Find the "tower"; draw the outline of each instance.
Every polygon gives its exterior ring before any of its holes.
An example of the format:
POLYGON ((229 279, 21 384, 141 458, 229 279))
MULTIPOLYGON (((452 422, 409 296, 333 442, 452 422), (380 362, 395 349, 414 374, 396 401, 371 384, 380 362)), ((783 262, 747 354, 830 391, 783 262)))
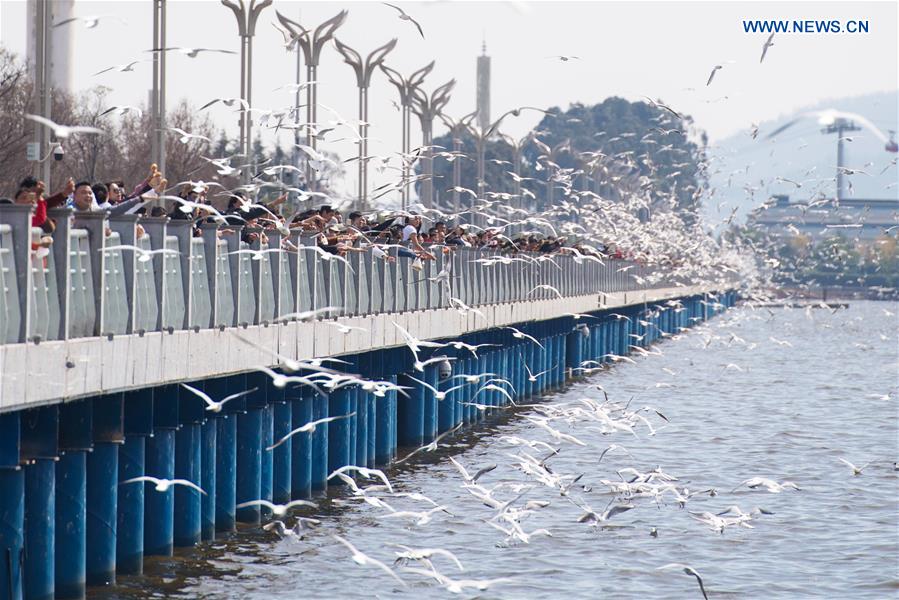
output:
POLYGON ((490 125, 490 57, 486 55, 486 41, 482 42, 482 54, 477 59, 477 119, 480 130, 485 131, 490 125))

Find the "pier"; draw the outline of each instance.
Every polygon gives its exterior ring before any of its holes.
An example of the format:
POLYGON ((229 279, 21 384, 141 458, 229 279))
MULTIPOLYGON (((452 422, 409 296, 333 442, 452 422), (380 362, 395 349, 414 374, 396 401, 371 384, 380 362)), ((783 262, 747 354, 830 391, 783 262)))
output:
MULTIPOLYGON (((144 556, 164 555, 235 530, 237 523, 259 523, 270 515, 258 506, 235 507, 259 498, 279 503, 311 497, 334 482, 327 475, 344 465, 389 465, 399 448, 421 446, 456 426, 475 426, 497 407, 561 387, 569 377, 628 353, 630 346, 645 346, 709 318, 733 304, 736 295, 726 287, 670 279, 639 264, 613 259, 597 261, 555 254, 552 261, 512 262, 491 251, 460 248, 427 262, 419 274, 406 259, 387 261, 366 252, 352 253, 348 264, 324 260, 295 233, 297 252, 233 254, 244 245, 234 227, 224 234, 207 225, 201 238, 190 237, 189 222, 142 218, 143 237, 137 238, 136 218, 58 211, 52 251, 46 257, 31 251, 30 207, 0 206, 0 461, 0 599, 84 597, 88 586, 114 584, 116 575, 141 573, 144 556), (339 357, 339 371, 356 375, 359 382, 324 390, 280 381, 255 369, 265 366, 289 376, 298 362, 339 357), (441 400, 420 381, 440 390, 459 383, 452 375, 494 373, 512 382, 503 392, 473 384, 450 392, 441 400), (491 344, 473 352, 463 347, 422 348, 417 366, 404 332, 416 339, 491 344), (183 382, 217 399, 245 390, 254 390, 213 413, 183 382), (157 492, 154 483, 125 481, 144 476, 192 481, 204 492, 179 484, 157 492), (267 450, 294 428, 330 416, 339 418, 267 450), (335 310, 300 319, 296 314, 336 306, 335 310), (471 261, 490 256, 498 259, 489 266, 471 261), (144 253, 114 248, 126 244, 141 247, 144 253), (439 281, 440 272, 452 274, 447 285, 439 281), (165 247, 172 252, 146 254, 165 247)), ((269 232, 269 247, 281 247, 277 232, 269 232)))

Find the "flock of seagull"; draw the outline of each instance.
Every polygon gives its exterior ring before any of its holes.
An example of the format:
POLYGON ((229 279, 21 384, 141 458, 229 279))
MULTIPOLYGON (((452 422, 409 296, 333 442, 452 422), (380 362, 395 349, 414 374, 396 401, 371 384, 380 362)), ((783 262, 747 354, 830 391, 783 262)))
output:
MULTIPOLYGON (((344 535, 330 534, 330 539, 359 567, 370 571, 371 576, 387 577, 399 588, 432 584, 452 593, 477 593, 515 582, 515 577, 471 578, 463 561, 447 548, 414 546, 417 531, 441 520, 462 516, 498 532, 497 547, 531 545, 555 535, 549 528, 528 526, 528 519, 545 511, 573 511, 572 521, 598 533, 626 526, 622 516, 631 511, 685 511, 691 519, 714 534, 725 535, 729 529, 751 529, 775 513, 762 507, 733 504, 724 509, 708 509, 708 498, 717 498, 716 505, 728 496, 805 493, 797 482, 753 475, 724 490, 709 486, 695 486, 659 466, 643 466, 623 443, 633 446, 649 436, 662 435, 672 419, 654 406, 611 398, 603 386, 587 380, 601 396, 582 395, 545 398, 532 403, 493 407, 478 405, 483 410, 514 412, 523 426, 519 433, 493 436, 491 443, 507 450, 504 463, 467 464, 455 456, 448 457, 456 472, 462 500, 452 507, 391 480, 390 470, 345 465, 329 474, 327 479, 345 484, 329 501, 331 506, 344 506, 367 510, 375 521, 403 523, 405 533, 390 557, 366 554, 344 535), (575 472, 559 466, 560 458, 577 455, 587 447, 601 451, 589 467, 581 461, 566 461, 583 467, 575 472), (614 467, 609 465, 612 456, 632 461, 630 465, 614 467)), ((296 500, 282 505, 263 499, 240 503, 237 508, 261 506, 268 520, 261 529, 293 544, 324 539, 326 517, 314 513, 322 501, 296 500)), ((360 379, 324 365, 300 361, 296 370, 312 371, 312 375, 282 375, 292 384, 309 385, 323 391, 354 383, 373 391, 393 384, 360 379)), ((513 390, 511 382, 491 373, 454 375, 460 386, 478 385, 480 390, 513 390)), ((407 463, 442 448, 448 449, 461 424, 400 458, 395 464, 407 463)), ((691 332, 705 349, 712 341, 729 346, 756 347, 733 332, 720 336, 701 326, 691 332)), ((707 600, 710 586, 693 565, 670 562, 656 568, 660 572, 679 572, 695 578, 699 593, 707 600)), ((183 485, 204 493, 193 481, 138 477, 121 483, 150 482, 154 491, 164 492, 174 485, 183 485)), ((183 384, 183 388, 203 399, 210 412, 220 412, 224 404, 256 390, 244 390, 217 401, 202 391, 183 384)), ((292 431, 265 450, 271 451, 298 433, 311 432, 319 425, 350 417, 353 413, 314 420, 292 431)), ((451 344, 419 340, 397 325, 410 353, 451 344)), ((859 477, 875 461, 859 466, 840 456, 850 476, 859 477)), ((580 369, 588 375, 610 368, 586 360, 580 369)), ((446 392, 419 381, 439 401, 444 401, 446 392)), ((636 358, 646 360, 663 353, 659 347, 636 358)), ((649 527, 648 536, 659 537, 659 527, 649 527)), ((772 339, 769 343, 780 349, 786 340, 772 339)), ((663 336, 677 340, 687 330, 663 336)), ((546 375, 528 370, 534 381, 546 375)), ((749 303, 744 310, 764 310, 749 303)), ((673 377, 677 372, 667 367, 663 370, 673 377)), ((331 359, 335 368, 343 361, 331 359)))

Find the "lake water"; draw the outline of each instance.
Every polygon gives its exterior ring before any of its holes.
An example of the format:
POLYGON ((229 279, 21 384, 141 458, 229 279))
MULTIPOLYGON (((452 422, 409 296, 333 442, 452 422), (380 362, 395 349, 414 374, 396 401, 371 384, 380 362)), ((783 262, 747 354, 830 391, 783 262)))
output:
MULTIPOLYGON (((465 597, 514 598, 702 598, 696 580, 677 569, 657 570, 671 562, 688 563, 702 575, 709 598, 899 598, 899 498, 897 392, 898 355, 896 303, 854 302, 845 310, 750 309, 742 306, 682 335, 653 346, 662 356, 634 357, 637 364, 620 363, 543 399, 546 404, 570 403, 586 396, 602 402, 601 384, 612 401, 655 406, 671 423, 650 412, 642 413, 657 431, 653 436, 642 422, 631 433, 600 434, 596 422, 553 422, 553 426, 586 442, 586 447, 557 442, 527 419, 536 409, 522 408, 490 417, 486 423, 447 439, 448 446, 386 471, 397 492, 421 492, 449 510, 422 527, 403 519, 382 518, 386 511, 351 499, 347 489, 333 489, 308 516, 322 518, 323 524, 298 541, 251 528, 165 559, 148 559, 144 577, 123 577, 115 588, 94 591, 101 597, 144 598, 180 596, 195 598, 425 598, 453 596, 432 578, 395 569, 407 588, 376 567, 357 565, 331 535, 343 536, 367 555, 393 565, 395 544, 451 550, 467 569, 462 574, 446 558, 433 558, 435 569, 454 579, 507 579, 482 592, 466 588, 465 597), (507 542, 505 534, 484 523, 496 513, 466 491, 449 455, 471 470, 494 462, 499 466, 478 481, 487 488, 502 482, 533 485, 514 504, 544 499, 551 503, 521 521, 525 532, 545 527, 553 537, 533 537, 529 544, 507 542), (678 489, 717 490, 717 495, 697 494, 682 508, 667 494, 659 504, 646 497, 632 500, 636 508, 610 518, 605 528, 576 522, 583 513, 572 501, 584 502, 600 513, 612 499, 601 479, 621 481, 615 470, 630 467, 646 472, 657 467, 676 478, 678 489), (510 435, 546 441, 562 450, 546 463, 558 474, 584 474, 566 498, 510 465, 517 449, 499 438, 510 435), (747 511, 757 506, 773 513, 752 518, 752 528, 728 527, 721 535, 689 514, 722 511, 733 504, 747 511), (774 493, 735 486, 755 476, 795 482, 801 489, 774 493), (598 463, 599 454, 611 443, 623 444, 634 458, 614 449, 598 463), (855 477, 840 457, 858 465, 871 464, 855 477)), ((425 510, 426 503, 378 494, 397 510, 425 510)), ((509 485, 495 493, 503 502, 519 495, 509 485)))

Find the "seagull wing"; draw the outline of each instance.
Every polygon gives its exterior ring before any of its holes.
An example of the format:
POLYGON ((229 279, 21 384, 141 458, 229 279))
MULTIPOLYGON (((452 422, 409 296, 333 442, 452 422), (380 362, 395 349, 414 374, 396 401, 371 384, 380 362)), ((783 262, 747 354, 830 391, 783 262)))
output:
POLYGON ((186 384, 182 383, 181 386, 194 394, 200 398, 211 408, 216 406, 219 404, 214 401, 204 392, 186 384))
POLYGON ((207 495, 205 491, 193 482, 183 479, 172 479, 170 484, 174 484, 183 485, 189 487, 196 490, 202 494, 207 495))

